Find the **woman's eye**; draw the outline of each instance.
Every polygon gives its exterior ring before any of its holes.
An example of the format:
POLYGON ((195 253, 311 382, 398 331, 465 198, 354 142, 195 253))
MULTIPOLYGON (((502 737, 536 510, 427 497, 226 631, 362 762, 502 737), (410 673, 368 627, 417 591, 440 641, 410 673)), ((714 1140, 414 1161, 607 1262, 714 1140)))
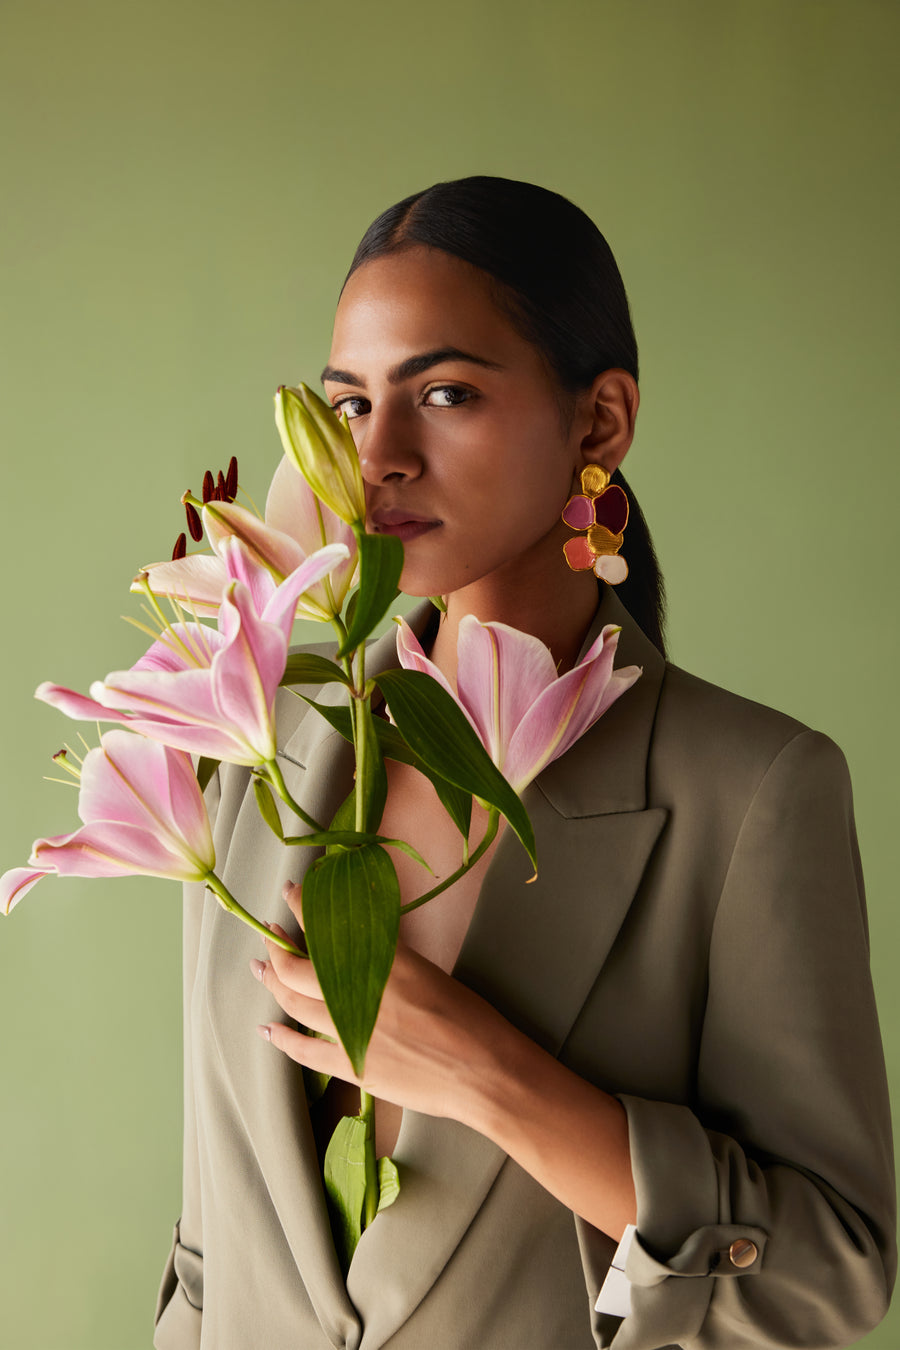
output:
POLYGON ((335 401, 333 406, 338 415, 345 413, 350 421, 368 411, 368 400, 360 396, 349 396, 335 401), (357 405, 366 405, 361 407, 357 405))
POLYGON ((453 407, 461 405, 470 399, 471 395, 468 390, 454 386, 439 386, 429 389, 424 400, 431 406, 442 407, 453 407))

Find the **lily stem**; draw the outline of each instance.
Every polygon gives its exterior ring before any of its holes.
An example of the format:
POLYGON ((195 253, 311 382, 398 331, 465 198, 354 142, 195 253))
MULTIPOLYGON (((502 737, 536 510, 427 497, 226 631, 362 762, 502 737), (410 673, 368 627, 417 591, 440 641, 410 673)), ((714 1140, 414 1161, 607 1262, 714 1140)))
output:
POLYGON ((374 1219, 378 1209, 379 1199, 379 1191, 377 1167, 375 1153, 375 1134, 374 1097, 363 1089, 360 1089, 360 1116, 366 1123, 365 1154, 365 1195, 363 1228, 368 1227, 374 1219))
POLYGON ((250 927, 290 953, 301 956, 306 955, 288 939, 280 937, 244 909, 214 872, 209 872, 205 879, 207 887, 214 892, 223 908, 237 917, 250 927))
POLYGON ((484 836, 476 848, 459 868, 431 890, 401 907, 401 915, 409 913, 437 896, 454 884, 476 864, 493 842, 499 826, 500 814, 497 808, 492 807, 489 811, 488 821, 484 836))
POLYGON ((299 818, 314 832, 322 832, 323 827, 301 808, 293 798, 288 789, 276 760, 274 758, 265 764, 264 771, 270 782, 280 797, 299 818))

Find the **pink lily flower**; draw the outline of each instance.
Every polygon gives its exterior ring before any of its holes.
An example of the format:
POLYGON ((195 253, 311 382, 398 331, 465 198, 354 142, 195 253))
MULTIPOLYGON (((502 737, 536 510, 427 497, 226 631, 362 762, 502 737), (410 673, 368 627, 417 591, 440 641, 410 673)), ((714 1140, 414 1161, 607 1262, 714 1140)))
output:
POLYGON ((397 647, 402 667, 430 673, 460 705, 493 761, 517 793, 580 738, 639 677, 641 668, 633 666, 612 670, 620 629, 608 624, 575 667, 559 677, 551 652, 539 639, 498 622, 482 623, 470 614, 459 622, 457 692, 427 656, 406 622, 401 621, 397 647))
POLYGON ((115 672, 91 686, 90 698, 47 682, 38 687, 35 696, 75 718, 121 722, 142 735, 187 752, 254 767, 274 760, 276 749, 274 714, 275 695, 285 668, 298 597, 346 558, 348 549, 342 544, 328 545, 309 557, 277 587, 268 570, 253 563, 243 544, 234 538, 223 541, 222 548, 230 579, 218 611, 218 631, 197 623, 173 624, 129 671, 115 672))
POLYGON ((327 544, 340 543, 348 549, 347 555, 327 577, 309 587, 298 599, 297 617, 325 622, 340 612, 356 571, 357 553, 352 529, 318 501, 295 465, 285 455, 276 469, 267 497, 264 520, 238 504, 211 501, 202 508, 203 524, 214 554, 194 553, 179 559, 149 564, 145 569, 152 592, 185 601, 200 615, 215 615, 230 580, 223 551, 226 541, 233 537, 240 540, 256 563, 268 570, 277 585, 297 569, 311 554, 327 544))
POLYGON ((189 755, 120 730, 111 730, 102 737, 100 746, 88 752, 82 764, 78 811, 83 826, 70 834, 35 840, 28 867, 12 869, 0 877, 0 909, 5 915, 41 879, 48 875, 102 877, 142 874, 184 881, 205 881, 215 865, 215 854, 207 812, 189 755))

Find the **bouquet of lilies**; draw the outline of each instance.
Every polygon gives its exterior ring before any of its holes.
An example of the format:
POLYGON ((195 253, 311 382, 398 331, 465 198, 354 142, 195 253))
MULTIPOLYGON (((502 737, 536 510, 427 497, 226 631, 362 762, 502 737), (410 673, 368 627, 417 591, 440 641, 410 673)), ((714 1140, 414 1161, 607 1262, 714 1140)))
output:
MULTIPOLYGON (((533 778, 583 734, 640 673, 635 667, 613 671, 618 629, 606 627, 576 667, 559 677, 549 650, 533 636, 467 616, 460 625, 457 690, 435 668, 406 624, 397 636, 400 668, 366 675, 366 642, 398 595, 404 548, 394 534, 366 532, 364 488, 348 421, 302 386, 277 390, 276 419, 285 453, 272 481, 263 518, 237 503, 237 461, 215 479, 207 472, 201 500, 184 494, 188 528, 195 543, 206 537, 212 551, 189 553, 182 534, 171 561, 146 566, 131 587, 143 594, 152 645, 134 665, 92 685, 88 696, 45 682, 35 694, 73 719, 116 723, 83 758, 67 747, 52 758, 79 783, 78 830, 35 841, 28 864, 0 876, 0 907, 6 915, 26 892, 48 875, 102 877, 140 874, 204 883, 224 908, 271 940, 312 960, 335 1029, 359 1078, 399 936, 401 915, 448 889, 485 854, 504 817, 536 866, 535 839, 520 793, 533 778), (304 953, 254 918, 217 876, 212 832, 202 791, 221 762, 249 766, 260 815, 286 846, 316 850, 302 882, 304 953), (352 789, 331 822, 315 821, 293 800, 278 766, 275 703, 278 686, 340 684, 346 697, 338 705, 310 704, 354 746, 356 768, 352 789), (404 906, 388 845, 399 847, 428 867, 410 845, 378 833, 386 796, 385 757, 410 763, 430 780, 460 835, 460 867, 404 906), (330 623, 337 640, 333 659, 289 648, 296 617, 330 623), (475 849, 468 846, 473 798, 488 812, 487 830, 475 849), (296 819, 296 832, 286 833, 274 797, 281 798, 296 819)), ((345 1265, 366 1223, 399 1192, 397 1172, 388 1159, 375 1160, 373 1100, 363 1089, 359 1115, 341 1120, 325 1156, 325 1182, 345 1265)))

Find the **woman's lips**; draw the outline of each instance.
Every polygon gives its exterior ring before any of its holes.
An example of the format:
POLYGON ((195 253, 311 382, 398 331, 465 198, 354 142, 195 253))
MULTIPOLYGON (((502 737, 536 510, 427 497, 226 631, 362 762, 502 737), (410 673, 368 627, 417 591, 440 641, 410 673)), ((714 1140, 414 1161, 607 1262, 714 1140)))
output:
POLYGON ((431 531, 440 525, 441 521, 424 517, 400 508, 391 508, 373 511, 371 515, 371 527, 375 533, 392 534, 404 543, 411 541, 431 531))

